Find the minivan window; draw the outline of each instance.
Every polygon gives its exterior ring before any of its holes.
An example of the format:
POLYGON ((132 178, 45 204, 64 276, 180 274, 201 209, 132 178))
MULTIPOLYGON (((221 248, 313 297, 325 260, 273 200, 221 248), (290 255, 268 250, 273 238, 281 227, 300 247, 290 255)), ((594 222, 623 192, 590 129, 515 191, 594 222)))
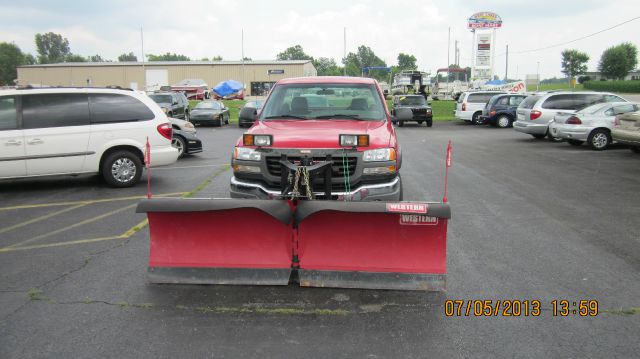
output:
POLYGON ((103 94, 89 94, 91 111, 92 115, 91 120, 92 123, 101 123, 124 122, 141 121, 150 120, 155 117, 153 113, 147 106, 137 99, 131 96, 116 94, 103 94))
POLYGON ((509 105, 512 106, 518 106, 524 99, 524 97, 520 96, 510 96, 509 99, 509 105))
POLYGON ((532 95, 527 97, 526 97, 524 101, 519 105, 519 108, 530 109, 532 109, 538 101, 539 100, 541 96, 537 95, 532 95))
POLYGON ((15 97, 0 97, 0 130, 8 130, 17 129, 18 125, 17 120, 17 115, 15 101, 15 97))
POLYGON ((472 103, 487 103, 491 98, 497 94, 498 93, 473 93, 468 96, 467 101, 467 102, 472 103))
POLYGON ((541 107, 545 109, 569 110, 575 109, 574 99, 574 95, 570 94, 566 94, 562 95, 555 95, 551 96, 545 101, 543 103, 541 107))
POLYGON ((89 110, 86 94, 64 93, 49 94, 25 95, 22 98, 22 110, 23 128, 27 129, 89 125, 89 110))

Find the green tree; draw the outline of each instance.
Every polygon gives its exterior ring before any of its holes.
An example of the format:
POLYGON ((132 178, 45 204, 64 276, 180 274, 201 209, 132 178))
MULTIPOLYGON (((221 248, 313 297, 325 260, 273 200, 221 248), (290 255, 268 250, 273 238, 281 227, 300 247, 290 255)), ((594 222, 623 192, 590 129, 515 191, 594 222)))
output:
POLYGON ((635 45, 628 43, 623 43, 609 48, 604 51, 601 57, 598 68, 601 73, 608 78, 617 79, 623 79, 630 71, 634 70, 638 62, 638 51, 635 45))
MULTIPOLYGON (((363 67, 382 66, 386 67, 386 63, 376 55, 370 47, 362 45, 360 45, 356 53, 350 52, 344 60, 343 58, 343 63, 346 67, 347 76, 361 76, 363 67)), ((373 71, 369 75, 379 80, 386 80, 389 74, 378 71, 373 71)))
POLYGON ((305 53, 303 49, 300 45, 296 45, 288 48, 277 55, 277 60, 281 61, 288 60, 313 60, 313 57, 305 53))
POLYGON ((147 54, 148 60, 148 61, 152 62, 153 61, 190 61, 190 58, 184 55, 172 53, 167 52, 167 53, 161 55, 147 54))
POLYGON ((137 58, 134 54, 133 52, 129 52, 128 54, 124 53, 119 56, 118 57, 118 61, 121 62, 137 62, 137 58))
POLYGON ((26 56, 22 52, 19 47, 11 43, 2 42, 0 45, 0 85, 14 85, 14 80, 17 79, 17 67, 26 64, 26 56))
POLYGON ((404 70, 416 70, 417 68, 416 62, 417 60, 415 56, 409 54, 399 53, 398 57, 397 58, 398 63, 397 70, 401 71, 404 70))
POLYGON ((313 60, 313 64, 317 71, 317 76, 337 76, 342 75, 342 70, 337 64, 335 60, 331 58, 322 57, 313 60))
POLYGON ((65 57, 64 62, 71 63, 83 62, 87 62, 87 59, 84 57, 80 55, 76 54, 72 54, 70 53, 65 57))
POLYGON ((100 55, 96 54, 88 57, 89 62, 104 62, 107 61, 103 59, 100 55))
POLYGON ((218 55, 217 55, 213 57, 212 60, 213 61, 221 61, 223 60, 222 56, 218 55))
POLYGON ((201 61, 207 61, 208 63, 209 59, 208 57, 204 57, 199 60, 201 61))
POLYGON ((586 63, 588 62, 589 58, 587 54, 574 49, 566 49, 561 53, 562 57, 561 65, 562 67, 562 72, 566 75, 571 79, 587 71, 587 67, 586 63))
POLYGON ((44 34, 35 34, 35 41, 37 49, 39 63, 43 64, 63 62, 70 53, 69 41, 58 34, 51 32, 44 34))

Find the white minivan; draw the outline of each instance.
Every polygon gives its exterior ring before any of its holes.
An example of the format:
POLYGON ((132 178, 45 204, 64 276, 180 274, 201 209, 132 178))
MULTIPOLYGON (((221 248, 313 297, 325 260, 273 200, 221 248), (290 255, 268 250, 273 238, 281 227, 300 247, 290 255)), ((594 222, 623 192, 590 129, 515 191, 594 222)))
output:
POLYGON ((150 145, 150 163, 152 167, 172 164, 178 159, 178 150, 171 145, 172 127, 160 107, 145 94, 129 90, 106 88, 26 88, 0 91, 0 179, 69 174, 100 173, 109 185, 116 187, 132 187, 141 177, 147 138, 150 145))

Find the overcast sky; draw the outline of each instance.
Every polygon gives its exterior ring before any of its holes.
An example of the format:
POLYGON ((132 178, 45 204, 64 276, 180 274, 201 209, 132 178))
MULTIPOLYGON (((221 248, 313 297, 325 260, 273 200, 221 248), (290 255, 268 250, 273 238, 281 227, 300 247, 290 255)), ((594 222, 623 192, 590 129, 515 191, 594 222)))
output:
POLYGON ((505 45, 509 44, 509 77, 535 74, 538 61, 542 78, 561 76, 560 53, 564 48, 575 48, 590 55, 589 70, 596 70, 601 53, 607 48, 625 41, 640 46, 640 19, 583 40, 541 51, 517 53, 565 42, 605 29, 640 15, 640 4, 635 0, 592 0, 570 1, 547 0, 527 1, 516 0, 382 1, 367 0, 279 1, 230 0, 150 1, 12 1, 0 0, 0 41, 13 42, 24 51, 36 55, 34 34, 53 31, 69 39, 71 52, 85 56, 98 54, 107 59, 116 60, 119 54, 132 51, 141 58, 141 26, 144 34, 144 52, 155 54, 173 52, 186 55, 195 60, 220 55, 226 60, 239 60, 241 56, 241 30, 244 29, 244 54, 255 60, 270 60, 287 47, 299 44, 313 57, 332 57, 339 63, 343 55, 343 28, 347 27, 347 52, 355 51, 360 44, 368 46, 389 65, 396 64, 399 51, 415 55, 420 69, 431 73, 447 64, 447 32, 451 29, 451 64, 454 57, 454 40, 459 41, 461 67, 470 64, 471 34, 466 26, 468 17, 479 11, 493 11, 503 18, 503 27, 497 31, 496 56, 496 73, 503 78, 505 70, 505 45))

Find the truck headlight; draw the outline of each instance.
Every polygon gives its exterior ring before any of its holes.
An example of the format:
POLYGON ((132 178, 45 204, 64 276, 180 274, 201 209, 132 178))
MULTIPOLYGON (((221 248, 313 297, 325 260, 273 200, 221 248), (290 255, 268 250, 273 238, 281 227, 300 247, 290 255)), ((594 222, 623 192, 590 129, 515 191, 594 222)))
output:
POLYGON ((395 149, 391 148, 384 148, 382 149, 368 150, 363 152, 363 161, 367 162, 382 161, 392 161, 396 159, 396 154, 395 149))
POLYGON ((236 147, 234 151, 234 159, 240 160, 255 161, 260 161, 261 159, 261 153, 255 150, 256 149, 241 147, 236 147))
POLYGON ((273 142, 273 139, 271 135, 261 135, 247 134, 243 134, 243 144, 246 146, 260 146, 258 147, 267 146, 271 146, 273 142))

